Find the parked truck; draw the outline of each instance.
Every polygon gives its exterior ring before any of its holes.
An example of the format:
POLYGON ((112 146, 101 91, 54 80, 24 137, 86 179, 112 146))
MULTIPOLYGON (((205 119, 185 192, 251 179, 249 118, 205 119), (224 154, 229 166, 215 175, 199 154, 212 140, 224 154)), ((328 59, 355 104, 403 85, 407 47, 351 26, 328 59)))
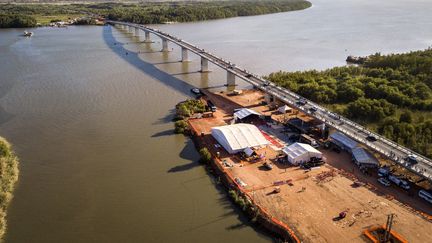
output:
POLYGON ((409 190, 410 188, 409 183, 406 181, 397 177, 398 176, 393 175, 389 175, 388 178, 389 180, 398 186, 406 190, 409 190))

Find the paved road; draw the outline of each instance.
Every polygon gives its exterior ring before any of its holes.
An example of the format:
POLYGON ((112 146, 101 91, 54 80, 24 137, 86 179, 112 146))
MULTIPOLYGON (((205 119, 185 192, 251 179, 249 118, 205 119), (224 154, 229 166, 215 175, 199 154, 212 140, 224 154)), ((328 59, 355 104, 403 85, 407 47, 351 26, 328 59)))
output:
POLYGON ((302 111, 315 118, 323 122, 328 126, 332 127, 359 142, 365 145, 369 148, 381 154, 427 180, 432 181, 432 160, 414 152, 396 143, 368 130, 362 126, 339 115, 335 114, 313 102, 302 97, 297 94, 264 79, 230 62, 181 39, 159 30, 136 24, 114 21, 106 21, 109 23, 131 26, 149 32, 189 50, 199 56, 228 71, 233 73, 239 78, 249 83, 268 94, 272 95, 283 102, 302 111), (405 159, 408 155, 413 155, 417 157, 418 164, 408 163, 405 159), (366 140, 366 136, 374 136, 378 141, 372 142, 366 140), (312 107, 316 110, 311 110, 312 107))

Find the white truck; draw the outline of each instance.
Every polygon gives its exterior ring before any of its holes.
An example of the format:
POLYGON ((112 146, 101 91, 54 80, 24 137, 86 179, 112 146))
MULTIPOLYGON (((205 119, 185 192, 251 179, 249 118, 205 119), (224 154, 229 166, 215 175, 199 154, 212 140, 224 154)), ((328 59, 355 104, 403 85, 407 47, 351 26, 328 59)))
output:
POLYGON ((410 188, 410 186, 408 182, 399 178, 394 175, 389 175, 388 178, 389 180, 398 186, 406 190, 409 190, 410 188))

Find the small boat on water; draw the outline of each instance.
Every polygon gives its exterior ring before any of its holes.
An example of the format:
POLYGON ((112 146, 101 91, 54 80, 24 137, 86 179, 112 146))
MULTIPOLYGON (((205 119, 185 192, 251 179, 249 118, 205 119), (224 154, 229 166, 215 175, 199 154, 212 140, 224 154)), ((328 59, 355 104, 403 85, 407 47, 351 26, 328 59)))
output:
POLYGON ((31 32, 24 31, 24 36, 29 37, 33 36, 33 34, 35 33, 31 32))
POLYGON ((201 93, 200 89, 196 88, 192 88, 191 91, 193 93, 199 95, 197 94, 201 94, 201 93))

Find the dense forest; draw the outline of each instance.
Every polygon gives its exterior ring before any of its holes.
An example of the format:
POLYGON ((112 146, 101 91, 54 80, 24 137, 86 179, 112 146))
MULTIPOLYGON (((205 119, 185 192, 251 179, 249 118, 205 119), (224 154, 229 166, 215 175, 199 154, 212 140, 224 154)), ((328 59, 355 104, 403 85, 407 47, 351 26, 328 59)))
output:
MULTIPOLYGON (((237 1, 185 2, 154 2, 132 3, 107 3, 58 5, 50 4, 4 4, 0 5, 0 15, 6 15, 18 21, 22 20, 22 22, 31 20, 32 25, 35 18, 38 21, 44 17, 52 17, 52 19, 60 19, 64 21, 71 16, 79 16, 97 15, 104 16, 110 19, 145 24, 157 24, 169 22, 179 22, 198 21, 231 17, 256 15, 273 13, 305 9, 311 6, 310 2, 303 0, 266 0, 262 1, 254 0, 247 0, 243 1, 237 1)), ((3 23, 0 27, 19 27, 5 17, 3 23)), ((35 25, 19 26, 21 27, 30 27, 36 25, 35 25)))
POLYGON ((36 19, 34 17, 26 15, 16 14, 1 14, 0 12, 0 28, 12 28, 31 27, 35 27, 37 23, 36 19))
POLYGON ((367 57, 366 62, 360 66, 337 67, 323 71, 285 72, 278 72, 270 74, 267 78, 274 82, 316 102, 328 107, 334 111, 365 125, 383 135, 420 153, 432 158, 432 49, 401 54, 382 55, 378 53, 367 57))

